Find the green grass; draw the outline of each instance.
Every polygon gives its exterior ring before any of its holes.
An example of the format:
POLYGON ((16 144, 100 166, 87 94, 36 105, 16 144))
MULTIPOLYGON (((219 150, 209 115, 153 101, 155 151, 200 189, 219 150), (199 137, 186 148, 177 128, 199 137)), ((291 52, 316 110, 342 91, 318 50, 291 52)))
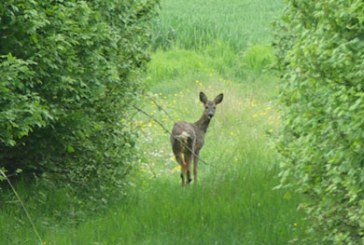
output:
POLYGON ((172 48, 166 51, 159 50, 154 53, 152 60, 148 67, 148 74, 146 81, 152 91, 158 93, 164 93, 168 94, 175 93, 189 87, 194 84, 196 80, 209 80, 213 79, 228 80, 232 80, 236 82, 247 82, 261 86, 263 82, 267 81, 270 86, 271 74, 268 70, 275 64, 276 60, 271 47, 265 44, 253 45, 243 52, 237 54, 228 44, 221 42, 218 42, 207 45, 203 50, 198 51, 188 50, 177 47, 172 48))
MULTIPOLYGON (((60 232, 54 237, 46 237, 46 241, 52 244, 55 237, 55 244, 90 244, 91 242, 103 244, 183 244, 187 242, 191 244, 286 244, 288 240, 301 235, 300 227, 301 221, 295 210, 296 201, 282 199, 283 193, 277 191, 273 193, 271 184, 276 184, 271 180, 273 171, 261 170, 257 175, 256 170, 247 166, 239 168, 240 174, 226 173, 211 181, 213 184, 204 182, 203 186, 195 188, 193 186, 183 189, 178 185, 166 180, 152 181, 148 191, 144 191, 135 197, 130 199, 127 205, 103 217, 81 225, 74 233, 66 232, 67 236, 60 232)), ((177 174, 175 180, 178 180, 177 174)))
MULTIPOLYGON (((200 116, 202 107, 198 99, 198 91, 202 90, 211 96, 221 92, 225 93, 224 101, 219 105, 206 137, 206 143, 200 155, 210 165, 200 164, 199 169, 200 183, 196 186, 192 185, 186 188, 181 188, 179 174, 176 163, 172 157, 168 137, 164 131, 154 122, 141 117, 134 122, 136 126, 141 128, 140 147, 144 154, 139 171, 134 173, 136 186, 127 200, 121 207, 110 210, 108 214, 81 224, 76 230, 63 230, 48 234, 45 238, 48 244, 186 244, 286 244, 290 241, 304 237, 306 225, 303 214, 296 210, 301 198, 286 190, 272 190, 279 184, 278 175, 278 160, 270 142, 269 133, 274 134, 279 120, 273 106, 274 92, 263 87, 226 80, 216 81, 217 77, 191 84, 176 94, 166 91, 153 96, 167 110, 171 117, 192 121, 200 116)), ((144 107, 169 128, 173 123, 164 112, 154 110, 151 102, 147 100, 144 107)))
MULTIPOLYGON (((69 195, 61 191, 47 194, 46 189, 18 184, 19 194, 26 199, 26 204, 46 244, 242 244, 285 244, 305 237, 306 224, 303 214, 297 210, 301 197, 290 190, 274 190, 279 183, 279 159, 274 150, 272 136, 276 135, 280 119, 276 107, 277 79, 270 68, 276 61, 269 43, 271 39, 270 23, 282 8, 282 1, 218 0, 185 1, 179 0, 163 0, 161 16, 154 23, 156 49, 149 64, 145 79, 148 86, 148 95, 138 104, 170 130, 176 120, 185 120, 192 122, 198 119, 203 111, 198 98, 199 91, 203 91, 211 98, 222 92, 225 96, 209 128, 200 157, 210 164, 199 163, 199 185, 181 188, 178 165, 173 158, 168 135, 156 122, 140 114, 130 123, 140 134, 137 147, 142 156, 130 177, 130 190, 124 202, 112 207, 105 213, 96 213, 85 220, 79 220, 81 210, 75 205, 68 206, 69 195), (64 210, 69 207, 67 218, 57 214, 57 210, 64 210), (151 97, 166 110, 158 110, 151 97), (41 204, 36 201, 38 195, 45 195, 41 204)), ((4 244, 37 244, 37 239, 28 222, 12 194, 8 193, 5 199, 11 202, 2 204, 0 241, 4 244)))
POLYGON ((279 0, 261 0, 257 1, 245 0, 231 0, 227 1, 221 0, 189 0, 181 1, 161 0, 161 7, 162 11, 159 18, 157 18, 153 26, 156 33, 154 43, 155 47, 168 47, 175 44, 187 49, 204 47, 216 41, 224 41, 233 47, 235 51, 240 51, 253 44, 269 42, 272 38, 271 25, 272 20, 277 17, 283 7, 283 1, 279 0))

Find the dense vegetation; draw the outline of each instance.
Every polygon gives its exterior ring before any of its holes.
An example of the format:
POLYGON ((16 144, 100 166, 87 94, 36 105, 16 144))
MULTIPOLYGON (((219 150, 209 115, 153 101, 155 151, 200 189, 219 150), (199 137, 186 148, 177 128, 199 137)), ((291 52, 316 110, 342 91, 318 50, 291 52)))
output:
MULTIPOLYGON (((147 60, 148 30, 147 23, 154 14, 156 1, 97 1, 6 1, 0 3, 0 23, 1 27, 0 50, 0 167, 9 177, 22 171, 21 178, 28 183, 35 177, 43 184, 47 194, 52 190, 63 189, 69 202, 63 209, 70 214, 73 205, 84 206, 95 209, 100 205, 105 205, 115 191, 119 193, 123 191, 124 179, 129 170, 135 154, 133 147, 133 133, 129 131, 123 120, 140 84, 137 74, 143 69, 147 60), (77 191, 78 201, 72 204, 69 194, 77 191), (88 201, 95 201, 92 206, 88 201)), ((40 203, 48 203, 48 197, 37 192, 40 203)))
POLYGON ((364 90, 362 81, 364 68, 363 2, 358 0, 288 1, 283 17, 275 24, 277 55, 273 54, 271 21, 282 14, 283 2, 279 0, 162 0, 159 16, 155 16, 156 0, 26 1, 4 1, 0 2, 0 171, 5 171, 28 210, 30 219, 25 214, 20 203, 5 181, 0 182, 0 241, 5 244, 149 244, 324 244, 361 244, 363 235, 363 195, 364 90), (197 95, 203 90, 210 98, 223 91, 225 97, 210 125, 200 157, 199 171, 200 181, 197 186, 180 187, 179 168, 172 154, 168 136, 159 123, 170 129, 175 121, 184 120, 192 122, 198 119, 203 110, 197 95), (283 111, 276 110, 280 79, 281 83, 280 101, 283 111), (272 142, 276 135, 279 139, 278 148, 280 158, 272 142), (134 109, 134 105, 144 110, 150 117, 134 109), (278 66, 282 80, 273 68, 278 66), (152 51, 150 63, 147 50, 152 51))
MULTIPOLYGON (((47 244, 159 244, 167 243, 180 244, 283 244, 305 237, 305 222, 302 214, 296 208, 301 196, 286 190, 271 190, 279 184, 277 155, 269 141, 269 135, 275 134, 280 120, 274 107, 277 93, 277 77, 268 69, 276 62, 269 43, 271 37, 269 24, 274 16, 278 16, 282 7, 282 1, 262 0, 258 1, 238 0, 162 0, 160 17, 153 19, 153 36, 150 40, 155 50, 144 77, 150 89, 145 100, 138 101, 137 106, 148 112, 169 128, 178 120, 194 121, 201 115, 202 109, 197 95, 201 90, 211 97, 223 92, 228 95, 218 109, 206 137, 206 143, 200 157, 208 163, 199 165, 200 181, 199 186, 181 189, 179 171, 170 148, 168 135, 151 119, 126 108, 116 112, 121 116, 127 109, 133 118, 126 117, 118 123, 131 124, 129 130, 140 135, 130 147, 138 151, 137 163, 129 174, 128 181, 129 187, 126 198, 115 206, 105 202, 106 212, 101 212, 95 202, 87 203, 98 212, 82 214, 84 203, 75 201, 64 186, 55 190, 47 182, 37 181, 35 185, 19 182, 15 186, 19 195, 23 198, 42 240, 47 244), (163 107, 169 115, 157 108, 150 97, 163 107), (172 32, 174 36, 166 38, 172 32)), ((0 240, 5 244, 35 244, 38 240, 12 192, 3 190, 2 196, 3 204, 0 219, 0 240)), ((101 201, 99 189, 82 193, 101 201)), ((66 154, 78 154, 79 148, 71 143, 66 154)), ((37 175, 44 177, 51 176, 47 173, 37 175)), ((122 190, 115 197, 123 196, 122 190)), ((127 50, 115 50, 114 54, 127 50)), ((34 135, 35 128, 27 137, 34 135)), ((37 130, 45 130, 46 125, 37 130)), ((24 170, 20 177, 28 173, 24 170)), ((98 132, 105 132, 103 127, 98 132)), ((83 145, 83 138, 78 144, 83 145)))
POLYGON ((284 76, 282 84, 281 102, 284 106, 283 113, 283 128, 279 148, 285 159, 282 173, 283 183, 294 187, 298 192, 306 194, 309 198, 301 205, 311 218, 312 228, 322 236, 319 243, 336 244, 363 244, 364 240, 364 97, 364 2, 359 0, 349 1, 330 0, 324 1, 289 1, 288 6, 279 25, 279 37, 278 42, 280 63, 284 76))

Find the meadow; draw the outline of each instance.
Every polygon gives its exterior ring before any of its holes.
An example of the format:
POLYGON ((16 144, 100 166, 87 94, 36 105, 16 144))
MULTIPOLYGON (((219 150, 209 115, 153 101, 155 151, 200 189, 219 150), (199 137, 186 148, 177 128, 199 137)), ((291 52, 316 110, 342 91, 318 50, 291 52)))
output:
MULTIPOLYGON (((298 204, 302 198, 289 189, 275 189, 279 184, 279 158, 274 149, 274 138, 278 133, 280 118, 276 103, 278 92, 278 78, 274 72, 275 57, 271 44, 272 38, 271 23, 282 11, 284 1, 216 0, 162 0, 160 15, 153 23, 153 53, 145 75, 146 89, 137 106, 152 116, 148 117, 140 113, 130 112, 134 115, 131 127, 140 134, 136 145, 141 156, 130 177, 129 190, 124 202, 109 208, 107 212, 99 213, 80 222, 63 221, 61 216, 57 225, 55 219, 47 220, 47 212, 51 212, 53 206, 61 206, 65 200, 62 192, 53 194, 49 199, 49 211, 33 207, 30 201, 26 203, 45 244, 282 244, 293 243, 305 238, 307 226, 303 213, 299 211, 298 204), (166 129, 171 129, 175 121, 184 120, 192 122, 199 118, 203 108, 198 98, 199 91, 204 91, 210 99, 223 92, 225 97, 210 125, 200 157, 207 163, 199 163, 199 184, 181 188, 178 166, 173 157, 168 135, 157 122, 162 123, 166 129)), ((21 215, 21 211, 15 211, 12 207, 5 209, 6 214, 0 215, 1 228, 0 240, 8 244, 36 244, 37 238, 25 218, 21 225, 15 221, 17 215, 21 215), (7 221, 15 215, 15 220, 7 221)), ((19 190, 22 197, 28 190, 23 185, 19 190)))

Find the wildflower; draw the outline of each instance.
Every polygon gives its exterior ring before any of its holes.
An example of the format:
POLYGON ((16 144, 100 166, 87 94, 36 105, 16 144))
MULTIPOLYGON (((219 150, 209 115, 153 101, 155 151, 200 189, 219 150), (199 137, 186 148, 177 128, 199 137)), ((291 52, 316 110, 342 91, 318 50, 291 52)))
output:
POLYGON ((268 114, 266 113, 268 112, 264 111, 259 114, 260 116, 264 116, 268 114))
POLYGON ((181 167, 182 166, 178 165, 172 169, 171 172, 173 173, 181 170, 181 167))
POLYGON ((256 107, 257 105, 255 101, 253 100, 250 101, 250 106, 252 107, 256 107))
POLYGON ((202 82, 200 80, 196 80, 195 82, 197 86, 202 86, 202 82))

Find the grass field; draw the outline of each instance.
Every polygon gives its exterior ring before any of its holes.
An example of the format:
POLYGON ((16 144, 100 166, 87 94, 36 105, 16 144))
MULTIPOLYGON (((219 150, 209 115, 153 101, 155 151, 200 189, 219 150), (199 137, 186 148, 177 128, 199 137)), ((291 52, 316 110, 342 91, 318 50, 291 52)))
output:
MULTIPOLYGON (((209 128, 200 157, 209 164, 199 163, 199 185, 181 188, 178 165, 173 158, 168 135, 155 121, 140 114, 135 117, 132 126, 141 133, 137 145, 142 157, 132 174, 130 191, 124 203, 110 208, 108 212, 96 215, 76 225, 71 222, 49 223, 46 217, 47 211, 29 207, 45 244, 286 244, 305 237, 306 225, 303 214, 296 209, 301 197, 288 190, 274 190, 279 183, 279 159, 275 152, 272 142, 280 121, 276 103, 278 79, 270 69, 274 64, 275 58, 269 43, 272 37, 270 24, 274 17, 278 16, 283 6, 282 1, 218 0, 185 1, 179 0, 162 0, 161 15, 154 23, 154 52, 146 73, 147 93, 138 105, 170 130, 174 121, 183 120, 194 122, 202 114, 202 106, 198 98, 199 91, 203 91, 211 98, 222 92, 225 96, 209 128), (155 102, 164 109, 158 110, 155 102)), ((0 216, 2 227, 1 241, 10 244, 36 244, 37 238, 25 218, 21 223, 14 221, 6 223, 13 214, 20 215, 21 211, 13 212, 14 207, 6 209, 8 213, 0 216), (11 229, 16 224, 17 229, 11 229)), ((56 201, 50 203, 49 210, 65 201, 62 194, 53 194, 56 201)))
POLYGON ((283 1, 279 0, 261 0, 257 1, 245 0, 230 0, 226 1, 218 0, 190 0, 182 1, 162 0, 161 9, 162 9, 161 16, 154 22, 155 40, 155 46, 167 47, 176 44, 182 48, 193 49, 203 49, 209 44, 219 41, 224 41, 233 47, 236 51, 240 51, 253 44, 269 42, 272 38, 271 23, 274 18, 278 16, 283 7, 283 1))

